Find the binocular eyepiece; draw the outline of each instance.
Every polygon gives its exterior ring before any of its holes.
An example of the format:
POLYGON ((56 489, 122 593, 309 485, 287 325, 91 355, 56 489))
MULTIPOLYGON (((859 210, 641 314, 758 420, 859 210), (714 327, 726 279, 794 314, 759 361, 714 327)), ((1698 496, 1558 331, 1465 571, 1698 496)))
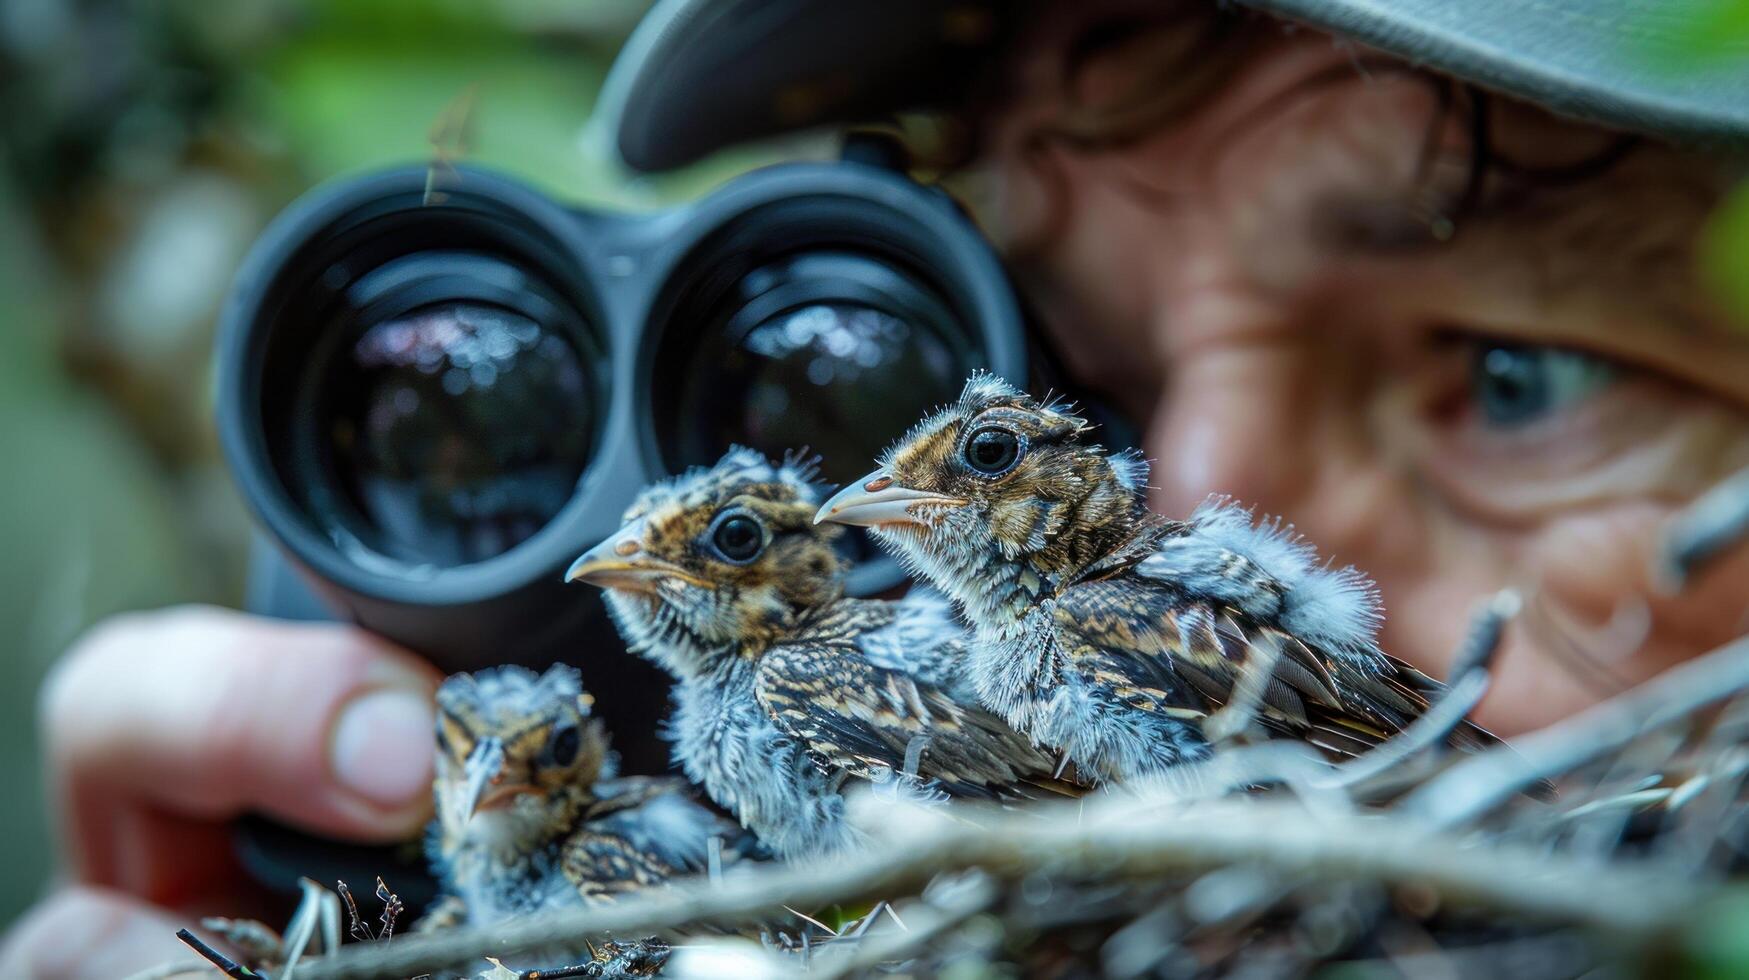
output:
MULTIPOLYGON (((602 618, 594 596, 562 585, 561 572, 578 552, 611 533, 637 490, 648 481, 714 460, 733 442, 772 453, 807 445, 825 457, 824 479, 849 479, 923 411, 953 397, 966 374, 979 367, 1025 381, 1028 345, 1016 300, 990 247, 946 196, 881 166, 848 161, 781 165, 753 172, 682 208, 641 216, 565 207, 517 181, 465 168, 433 186, 424 168, 350 179, 312 191, 274 222, 247 259, 221 320, 218 421, 227 458, 256 517, 330 610, 423 653, 445 670, 566 658, 589 668, 588 620, 602 618)), ((866 594, 899 584, 899 569, 861 544, 851 588, 866 594)))

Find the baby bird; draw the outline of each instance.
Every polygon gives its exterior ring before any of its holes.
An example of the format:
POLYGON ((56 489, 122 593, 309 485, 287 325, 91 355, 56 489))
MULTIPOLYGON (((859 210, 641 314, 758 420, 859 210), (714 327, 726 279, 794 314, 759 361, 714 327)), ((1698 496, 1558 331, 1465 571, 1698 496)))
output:
POLYGON ((776 856, 789 859, 839 852, 857 845, 858 835, 846 822, 842 786, 848 779, 913 781, 952 796, 997 798, 1026 793, 1026 783, 1067 792, 1066 785, 1052 779, 1054 761, 976 703, 974 692, 952 675, 963 655, 963 631, 940 596, 916 596, 900 602, 865 601, 842 596, 843 563, 831 544, 839 528, 814 526, 813 468, 791 459, 776 467, 754 450, 735 448, 710 469, 697 470, 646 489, 626 514, 623 529, 579 558, 566 577, 606 587, 609 608, 630 648, 668 670, 677 680, 669 732, 677 762, 717 803, 734 813, 776 856))
MULTIPOLYGON (((1359 571, 1322 567, 1309 546, 1278 525, 1254 526, 1249 511, 1212 501, 1181 523, 1150 513, 1144 503, 1145 462, 1132 453, 1114 454, 1084 439, 1088 424, 1063 405, 1040 403, 991 375, 973 375, 957 402, 920 423, 883 456, 880 468, 825 502, 816 519, 870 527, 878 541, 961 604, 976 633, 966 667, 983 703, 1022 732, 1067 755, 1083 774, 1115 782, 1155 774, 1207 756, 1210 738, 1203 724, 1234 697, 1248 673, 1258 694, 1256 719, 1270 736, 1305 740, 1336 757, 1353 756, 1381 742, 1425 710, 1439 683, 1379 650, 1373 637, 1381 618, 1375 587, 1359 571)), ((1467 725, 1452 740, 1473 745, 1492 738, 1467 725)))
POLYGON ((432 915, 436 924, 491 924, 522 914, 601 901, 705 868, 711 837, 737 837, 739 829, 689 798, 679 779, 614 777, 614 762, 602 724, 590 717, 592 704, 574 668, 557 664, 541 676, 515 665, 450 677, 438 690, 437 762, 434 788, 438 815, 426 847, 445 894, 432 915))

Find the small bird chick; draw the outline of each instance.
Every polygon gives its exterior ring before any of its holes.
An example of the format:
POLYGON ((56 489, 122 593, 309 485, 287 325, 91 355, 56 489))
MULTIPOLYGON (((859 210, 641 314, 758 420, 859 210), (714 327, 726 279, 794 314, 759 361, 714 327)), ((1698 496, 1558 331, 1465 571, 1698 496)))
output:
POLYGON ((629 646, 676 677, 675 710, 668 732, 677 762, 717 803, 734 813, 775 855, 788 859, 838 852, 858 845, 859 835, 846 821, 842 788, 849 779, 916 784, 954 796, 1000 798, 1029 792, 1028 785, 1064 790, 1052 777, 1056 762, 975 702, 975 693, 953 676, 963 653, 964 632, 940 596, 919 596, 899 602, 866 601, 843 596, 843 563, 832 544, 839 528, 814 526, 813 468, 791 459, 777 467, 753 450, 734 448, 716 464, 647 488, 626 514, 623 529, 578 559, 566 577, 606 587, 609 608, 629 646))
MULTIPOLYGON (((870 527, 876 540, 962 605, 975 633, 966 669, 983 702, 1022 732, 1066 754, 1082 772, 1115 782, 1156 774, 1207 756, 1211 737, 1203 724, 1233 699, 1250 673, 1257 721, 1268 736, 1309 741, 1339 759, 1370 749, 1422 713, 1442 685, 1378 649, 1374 638, 1381 616, 1375 588, 1359 571, 1321 566, 1311 547, 1278 525, 1254 525, 1249 511, 1224 502, 1208 502, 1186 521, 1165 520, 1144 505, 1146 463, 1132 453, 1113 454, 1085 438, 1089 425, 1065 405, 1036 401, 994 376, 979 374, 968 381, 959 400, 920 423, 883 456, 878 469, 824 503, 816 519, 870 527)), ((1455 744, 1478 745, 1493 738, 1467 724, 1453 734, 1455 744)))
POLYGON ((736 837, 739 828, 690 799, 681 780, 662 778, 614 778, 615 765, 602 724, 591 716, 592 701, 574 668, 558 664, 540 675, 514 665, 450 677, 438 690, 437 762, 434 789, 437 813, 426 847, 445 894, 433 914, 443 923, 493 924, 522 914, 601 901, 705 869, 711 837, 736 837))

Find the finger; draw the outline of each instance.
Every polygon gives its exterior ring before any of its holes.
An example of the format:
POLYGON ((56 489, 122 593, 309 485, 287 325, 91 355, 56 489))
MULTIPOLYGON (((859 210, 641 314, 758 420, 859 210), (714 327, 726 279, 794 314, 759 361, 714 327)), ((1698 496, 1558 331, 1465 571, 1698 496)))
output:
POLYGON ((26 913, 0 941, 0 976, 22 980, 115 980, 161 964, 192 960, 192 952, 175 937, 175 931, 184 926, 158 910, 127 896, 103 889, 76 886, 53 896, 26 913))
POLYGON ((128 886, 126 864, 141 853, 140 833, 173 826, 177 818, 214 822, 247 811, 260 811, 321 833, 370 840, 396 840, 413 834, 429 815, 433 719, 431 700, 440 676, 429 664, 351 627, 272 621, 211 608, 189 608, 123 617, 97 629, 64 658, 44 688, 43 714, 52 783, 69 819, 74 872, 87 881, 128 886))

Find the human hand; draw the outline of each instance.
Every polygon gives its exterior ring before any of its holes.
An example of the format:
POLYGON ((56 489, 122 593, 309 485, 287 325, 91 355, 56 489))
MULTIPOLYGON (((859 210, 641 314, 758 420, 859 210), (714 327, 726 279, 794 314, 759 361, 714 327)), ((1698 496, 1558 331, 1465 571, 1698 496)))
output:
POLYGON ((415 834, 430 816, 432 695, 442 676, 429 664, 354 627, 274 621, 214 608, 190 607, 117 617, 91 630, 60 662, 43 688, 41 704, 46 774, 59 825, 65 867, 53 893, 19 919, 0 946, 0 976, 27 978, 121 977, 156 964, 189 957, 173 932, 206 914, 249 915, 262 900, 238 867, 231 845, 230 820, 255 811, 323 835, 374 842, 401 840, 415 834))

